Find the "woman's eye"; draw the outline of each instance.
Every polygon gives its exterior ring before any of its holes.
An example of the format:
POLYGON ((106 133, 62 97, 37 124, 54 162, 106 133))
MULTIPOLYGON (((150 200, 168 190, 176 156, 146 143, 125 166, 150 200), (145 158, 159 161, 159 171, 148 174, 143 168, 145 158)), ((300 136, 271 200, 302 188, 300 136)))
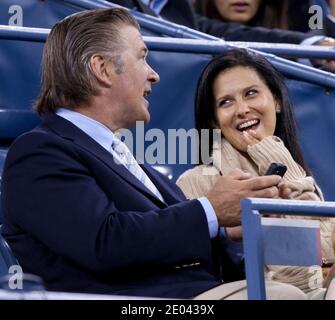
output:
POLYGON ((257 94, 258 92, 255 90, 249 90, 246 92, 246 96, 253 96, 257 94))
POLYGON ((224 107, 228 106, 231 101, 230 99, 226 99, 219 101, 219 105, 220 107, 224 107))

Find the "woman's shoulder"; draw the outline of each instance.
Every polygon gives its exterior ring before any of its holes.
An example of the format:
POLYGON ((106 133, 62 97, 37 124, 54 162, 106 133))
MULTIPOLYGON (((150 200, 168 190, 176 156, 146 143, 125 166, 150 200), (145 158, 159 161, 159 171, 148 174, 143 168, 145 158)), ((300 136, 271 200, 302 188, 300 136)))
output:
POLYGON ((200 178, 204 179, 209 176, 214 176, 219 175, 219 173, 217 169, 211 165, 199 165, 187 170, 187 171, 181 174, 177 180, 177 184, 179 181, 194 180, 200 178))
POLYGON ((186 171, 178 178, 176 183, 181 189, 184 193, 186 197, 190 199, 199 197, 203 196, 210 190, 218 178, 220 173, 211 165, 200 165, 186 171))

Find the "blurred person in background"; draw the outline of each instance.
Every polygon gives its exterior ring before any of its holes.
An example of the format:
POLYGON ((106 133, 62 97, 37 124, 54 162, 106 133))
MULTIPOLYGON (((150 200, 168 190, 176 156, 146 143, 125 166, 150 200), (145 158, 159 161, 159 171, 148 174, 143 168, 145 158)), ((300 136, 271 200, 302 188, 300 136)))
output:
POLYGON ((267 28, 273 28, 288 29, 287 13, 288 9, 288 0, 275 0, 271 1, 261 0, 195 0, 194 5, 197 13, 212 19, 222 20, 228 22, 236 22, 251 26, 259 26, 267 28))
POLYGON ((310 36, 305 33, 301 32, 282 30, 273 30, 261 27, 251 27, 240 23, 220 21, 206 17, 195 12, 192 1, 188 0, 115 0, 108 0, 109 2, 129 8, 143 13, 162 18, 175 23, 180 24, 199 31, 218 37, 223 38, 228 41, 243 41, 264 42, 287 43, 299 44, 310 36))
POLYGON ((316 11, 309 12, 312 2, 304 0, 239 0, 195 0, 194 5, 196 12, 211 19, 216 19, 225 22, 236 22, 255 27, 262 27, 271 29, 276 28, 313 34, 319 34, 331 37, 335 37, 335 0, 328 0, 327 3, 329 7, 329 14, 323 16, 323 23, 321 29, 312 29, 309 23, 316 11))
MULTIPOLYGON (((309 25, 309 21, 312 15, 309 12, 309 5, 306 1, 296 0, 289 1, 285 0, 195 0, 194 5, 197 13, 208 18, 228 23, 239 23, 254 27, 262 27, 272 29, 279 28, 284 34, 287 30, 296 31, 304 31, 309 36, 300 43, 304 45, 315 45, 334 46, 335 44, 334 39, 326 37, 326 35, 333 36, 335 32, 332 32, 332 26, 335 31, 334 24, 328 17, 323 19, 323 28, 314 30, 310 29, 309 25)), ((328 60, 312 60, 313 66, 326 70, 335 72, 335 62, 328 60)), ((329 4, 335 13, 335 0, 330 0, 329 4)), ((312 63, 307 59, 299 59, 299 63, 310 64, 312 63)), ((266 42, 272 42, 271 40, 266 42)))
MULTIPOLYGON (((285 30, 286 20, 285 10, 286 2, 274 0, 272 6, 267 6, 263 17, 271 21, 275 27, 280 27, 283 29, 272 29, 261 26, 249 26, 241 23, 241 21, 225 21, 209 18, 194 11, 194 2, 189 0, 108 0, 109 2, 129 8, 143 13, 162 18, 217 37, 223 38, 228 41, 266 42, 275 43, 288 43, 297 44, 316 45, 335 46, 335 40, 331 38, 324 39, 323 37, 314 37, 307 33, 295 31, 285 30), (274 25, 275 21, 277 25, 274 25)), ((335 63, 327 61, 313 61, 313 65, 331 71, 335 71, 335 63)), ((257 12, 259 8, 263 10, 262 0, 248 0, 248 3, 255 3, 252 10, 257 12)), ((310 64, 309 60, 302 61, 302 63, 310 64)), ((237 1, 235 0, 225 0, 228 1, 237 1)))

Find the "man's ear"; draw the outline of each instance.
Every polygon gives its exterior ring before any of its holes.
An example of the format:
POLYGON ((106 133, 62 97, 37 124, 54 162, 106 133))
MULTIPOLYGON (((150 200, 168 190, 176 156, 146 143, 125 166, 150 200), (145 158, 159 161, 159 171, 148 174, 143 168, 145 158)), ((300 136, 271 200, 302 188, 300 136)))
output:
POLYGON ((90 67, 93 73, 99 82, 109 88, 112 84, 112 74, 113 72, 112 63, 105 59, 102 55, 98 54, 94 54, 90 59, 89 64, 90 62, 90 67))

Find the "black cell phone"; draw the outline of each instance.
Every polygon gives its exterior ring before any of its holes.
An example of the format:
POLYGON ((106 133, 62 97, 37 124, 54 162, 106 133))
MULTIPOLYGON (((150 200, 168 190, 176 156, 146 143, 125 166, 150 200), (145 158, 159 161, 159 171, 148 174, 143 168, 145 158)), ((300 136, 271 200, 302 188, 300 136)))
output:
POLYGON ((325 268, 331 267, 335 264, 335 260, 333 259, 322 259, 322 267, 325 268))
POLYGON ((265 174, 266 175, 278 175, 282 177, 283 177, 287 170, 287 167, 284 165, 280 163, 271 163, 270 167, 267 170, 265 174))

